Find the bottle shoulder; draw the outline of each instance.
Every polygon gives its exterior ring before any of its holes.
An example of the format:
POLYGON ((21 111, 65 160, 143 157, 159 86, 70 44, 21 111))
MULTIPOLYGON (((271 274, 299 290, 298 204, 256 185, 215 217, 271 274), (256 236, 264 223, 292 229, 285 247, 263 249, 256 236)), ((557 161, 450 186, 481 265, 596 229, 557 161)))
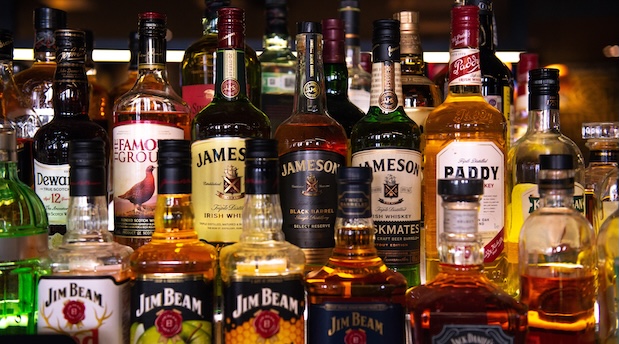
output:
POLYGON ((63 243, 57 248, 49 251, 47 257, 53 273, 95 275, 115 275, 122 271, 126 272, 129 268, 129 258, 134 251, 131 247, 119 244, 115 242, 93 242, 89 243, 63 243))
POLYGON ((220 251, 219 257, 222 274, 226 278, 233 276, 246 277, 297 275, 301 277, 303 276, 305 264, 305 256, 302 250, 298 247, 285 241, 279 241, 269 240, 261 242, 238 242, 234 244, 223 247, 220 251))
POLYGON ((594 234, 592 226, 583 214, 572 207, 554 207, 542 206, 531 213, 522 226, 520 237, 522 242, 524 238, 528 247, 553 247, 562 242, 568 242, 572 243, 572 247, 582 247, 584 242, 585 245, 593 245, 594 241, 594 234))
POLYGON ((131 113, 148 112, 165 112, 184 113, 189 114, 189 108, 185 101, 179 96, 176 93, 168 83, 163 84, 156 82, 150 82, 142 83, 138 81, 134 84, 133 88, 116 99, 114 105, 114 112, 127 112, 131 113))
POLYGON ((429 135, 434 134, 454 132, 477 132, 481 131, 501 133, 506 132, 507 124, 504 115, 498 110, 486 102, 480 94, 468 95, 462 95, 450 93, 447 98, 428 115, 423 131, 429 135))
POLYGON ((400 273, 388 269, 381 259, 377 257, 372 259, 354 260, 349 261, 336 259, 332 257, 325 266, 320 269, 309 272, 306 276, 306 282, 310 291, 323 289, 322 286, 329 285, 333 288, 345 288, 349 285, 362 289, 380 287, 383 291, 396 291, 404 293, 407 287, 407 282, 405 277, 400 273))
POLYGON ((511 83, 512 87, 514 81, 513 74, 509 68, 500 60, 492 50, 480 50, 480 63, 481 71, 482 75, 490 76, 496 79, 504 80, 511 83))
POLYGON ((132 268, 136 274, 149 273, 165 273, 169 272, 174 273, 192 272, 201 273, 205 272, 211 276, 216 268, 217 251, 215 247, 202 241, 193 239, 186 240, 162 240, 152 241, 136 249, 130 257, 130 263, 132 268))
POLYGON ((248 99, 244 98, 237 101, 230 101, 219 99, 215 99, 198 113, 192 121, 192 135, 194 140, 199 139, 204 139, 208 137, 219 136, 264 137, 269 137, 271 125, 268 116, 263 112, 252 104, 248 99))
POLYGON ((508 161, 515 163, 521 163, 525 161, 532 161, 539 165, 539 155, 546 154, 569 154, 575 157, 575 169, 585 169, 584 157, 580 149, 573 140, 563 134, 556 132, 541 132, 539 133, 527 133, 512 145, 508 153, 508 161))

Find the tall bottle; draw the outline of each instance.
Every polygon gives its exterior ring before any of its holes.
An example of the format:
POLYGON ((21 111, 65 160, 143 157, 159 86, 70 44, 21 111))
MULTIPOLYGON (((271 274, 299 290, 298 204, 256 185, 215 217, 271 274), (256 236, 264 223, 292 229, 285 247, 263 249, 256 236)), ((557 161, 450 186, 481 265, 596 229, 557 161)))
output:
POLYGON ((346 37, 345 41, 346 51, 346 62, 348 70, 348 94, 350 99, 356 106, 364 111, 370 107, 370 100, 371 82, 372 76, 361 67, 360 27, 360 11, 359 0, 340 0, 340 5, 338 10, 340 13, 340 18, 344 21, 346 37))
POLYGON ((66 232, 67 220, 67 212, 69 208, 69 162, 68 158, 69 142, 76 139, 83 139, 100 140, 104 142, 106 156, 109 156, 110 148, 107 133, 102 127, 90 120, 88 116, 89 100, 89 90, 85 67, 85 35, 83 31, 68 29, 60 29, 55 31, 56 51, 56 62, 57 66, 53 81, 53 103, 54 115, 51 121, 41 127, 34 136, 34 189, 45 205, 49 222, 50 245, 54 247, 61 242, 61 237, 66 232))
POLYGON ((194 210, 192 205, 191 184, 192 175, 190 141, 186 140, 165 139, 158 140, 159 154, 157 181, 158 191, 155 212, 155 230, 152 235, 152 241, 136 249, 130 258, 133 283, 131 290, 131 311, 130 318, 131 328, 130 343, 164 343, 173 338, 179 341, 201 343, 211 343, 213 338, 214 280, 216 265, 216 251, 213 246, 200 241, 194 227, 194 210), (163 297, 167 302, 152 301, 163 297))
MULTIPOLYGON (((439 179, 458 177, 484 179, 484 197, 481 201, 478 230, 481 236, 484 249, 484 273, 502 289, 507 278, 506 269, 506 259, 504 250, 506 153, 507 141, 507 125, 503 115, 483 99, 481 92, 481 76, 478 43, 478 8, 474 6, 457 6, 452 8, 451 39, 449 81, 449 92, 444 102, 428 115, 424 131, 426 142, 425 151, 424 184, 425 190, 435 190, 439 179)), ((436 274, 438 265, 437 238, 441 236, 443 224, 437 220, 443 218, 443 209, 439 206, 441 197, 432 192, 424 192, 423 202, 426 239, 426 278, 431 281, 436 274)))
POLYGON ((262 79, 261 108, 270 118, 272 130, 273 135, 277 127, 282 122, 292 113, 295 82, 296 58, 290 48, 290 37, 288 31, 287 14, 288 16, 287 0, 265 0, 266 22, 266 31, 263 37, 263 51, 259 57, 260 64, 262 71, 262 79))
POLYGON ((111 133, 111 128, 113 123, 112 115, 113 103, 111 103, 110 95, 108 91, 97 79, 97 73, 92 55, 94 47, 94 36, 92 30, 84 30, 86 35, 86 60, 85 67, 90 89, 89 116, 92 121, 102 126, 107 132, 111 133))
POLYGON ((67 216, 67 232, 60 247, 50 251, 48 256, 51 274, 42 276, 38 284, 38 299, 39 305, 38 334, 63 334, 72 336, 77 342, 124 343, 128 340, 129 328, 125 325, 130 312, 126 301, 129 296, 129 283, 130 278, 129 257, 133 250, 129 247, 114 242, 108 227, 108 198, 105 144, 102 140, 77 139, 69 141, 70 193, 69 208, 67 216))
POLYGON ((196 227, 199 237, 217 246, 238 242, 242 229, 242 211, 244 203, 245 191, 242 175, 245 168, 245 141, 252 137, 269 138, 271 129, 268 117, 250 102, 246 92, 244 53, 245 11, 239 8, 229 7, 219 9, 218 32, 219 36, 216 61, 216 73, 215 96, 210 104, 199 112, 193 120, 192 127, 193 193, 200 196, 194 200, 196 212, 196 227))
POLYGON ((275 341, 298 344, 305 344, 304 327, 305 293, 304 282, 304 254, 300 248, 287 242, 281 229, 282 219, 278 180, 279 168, 277 150, 277 141, 270 139, 251 139, 246 141, 245 169, 246 191, 245 203, 243 209, 243 230, 239 242, 222 248, 220 252, 220 262, 221 276, 223 282, 225 343, 254 343, 275 341), (251 299, 256 299, 257 303, 247 302, 251 299))
POLYGON ((529 78, 529 71, 538 68, 538 54, 532 53, 520 53, 517 68, 516 83, 517 81, 516 93, 516 97, 514 109, 510 123, 511 127, 511 141, 512 145, 522 137, 527 132, 529 107, 528 108, 529 96, 528 88, 529 78))
POLYGON ((110 92, 110 101, 113 106, 115 100, 126 93, 131 90, 137 80, 138 76, 138 66, 139 44, 139 39, 137 31, 132 31, 129 35, 129 43, 130 59, 127 70, 125 79, 119 84, 114 87, 110 92))
POLYGON ((595 235, 592 227, 583 214, 574 208, 574 157, 570 154, 542 154, 539 163, 539 207, 525 220, 520 233, 518 270, 520 278, 520 299, 528 308, 529 331, 526 341, 534 343, 596 343, 594 308, 596 296, 596 287, 597 261, 595 235))
POLYGON ((298 22, 296 41, 297 53, 297 65, 294 109, 292 115, 277 128, 275 137, 278 141, 279 162, 281 171, 280 182, 282 186, 280 190, 283 214, 283 229, 287 241, 302 248, 306 256, 306 266, 310 269, 322 266, 330 255, 334 245, 334 227, 337 205, 337 171, 345 165, 348 149, 346 132, 342 126, 326 113, 325 81, 322 58, 322 43, 321 24, 316 22, 298 22))
POLYGON ((577 145, 570 139, 561 133, 559 117, 559 70, 542 68, 529 71, 529 122, 526 134, 509 150, 508 161, 507 193, 508 199, 507 212, 508 216, 505 240, 507 247, 509 280, 505 288, 511 295, 517 295, 519 286, 517 274, 518 258, 518 242, 523 223, 539 205, 540 196, 538 189, 540 154, 568 154, 572 155, 575 174, 575 180, 574 203, 575 207, 584 214, 584 159, 577 145))
POLYGON ((42 262, 42 258, 47 254, 48 240, 47 230, 48 225, 45 209, 41 201, 30 187, 19 180, 17 168, 17 143, 16 132, 11 123, 3 119, 0 123, 0 187, 3 191, 0 195, 0 216, 3 220, 0 229, 0 291, 2 295, 0 302, 0 336, 13 335, 36 334, 37 308, 38 310, 36 283, 40 276, 50 272, 42 262))
POLYGON ((372 190, 372 205, 373 223, 375 227, 375 246, 379 255, 388 267, 403 274, 410 286, 420 284, 420 265, 422 157, 420 150, 421 133, 419 127, 404 111, 402 89, 400 82, 400 58, 399 54, 400 30, 400 22, 392 19, 374 20, 372 42, 373 72, 371 104, 367 114, 354 126, 351 138, 352 144, 352 165, 372 168, 373 175, 372 190))
POLYGON ((122 244, 129 245, 135 249, 149 241, 154 229, 154 213, 157 196, 156 181, 157 153, 158 149, 157 141, 163 139, 188 139, 190 135, 190 119, 188 106, 174 91, 167 78, 166 63, 166 14, 151 12, 145 12, 138 15, 138 26, 140 50, 139 55, 139 77, 132 89, 117 100, 114 105, 113 152, 114 230, 115 240, 122 244))
POLYGON ((374 226, 372 222, 371 195, 372 169, 365 167, 342 167, 338 173, 338 204, 335 228, 335 248, 326 265, 320 269, 310 272, 306 277, 306 285, 308 298, 308 343, 404 343, 406 280, 404 276, 387 268, 377 253, 374 243, 374 226))
MULTIPOLYGON (((183 100, 187 101, 191 111, 191 118, 195 117, 203 108, 211 102, 216 93, 216 52, 218 48, 218 34, 217 13, 219 9, 230 5, 230 0, 205 0, 206 9, 202 19, 203 29, 203 36, 186 49, 181 64, 181 79, 183 100)), ((261 105, 261 67, 256 52, 246 43, 243 47, 245 52, 244 59, 247 74, 246 79, 247 98, 259 109, 261 105)))

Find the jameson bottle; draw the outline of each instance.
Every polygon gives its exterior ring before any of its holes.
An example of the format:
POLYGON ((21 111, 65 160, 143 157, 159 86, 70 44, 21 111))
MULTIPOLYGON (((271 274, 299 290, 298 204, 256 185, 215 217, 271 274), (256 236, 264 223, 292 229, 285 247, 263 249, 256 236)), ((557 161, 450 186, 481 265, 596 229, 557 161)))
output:
POLYGON ((166 14, 151 12, 145 12, 138 15, 139 48, 139 76, 132 89, 116 100, 114 107, 113 150, 114 230, 115 239, 120 243, 128 245, 135 249, 149 241, 154 228, 154 210, 157 197, 156 178, 158 139, 188 139, 190 134, 189 108, 175 92, 168 81, 166 69, 166 14))
MULTIPOLYGON (((481 93, 481 74, 479 62, 478 37, 479 29, 478 8, 474 6, 456 6, 452 10, 450 62, 449 69, 449 91, 444 102, 428 115, 425 128, 426 141, 425 150, 424 183, 425 190, 436 190, 438 179, 457 178, 455 177, 484 179, 484 196, 481 201, 478 228, 484 250, 484 273, 502 289, 507 279, 506 262, 504 247, 506 162, 507 126, 503 114, 487 103, 481 93)), ((424 192, 423 202, 426 237, 426 279, 431 280, 436 276, 438 265, 438 244, 437 239, 443 231, 443 224, 439 219, 443 218, 443 210, 440 206, 441 197, 433 192, 424 192)))
POLYGON ((200 238, 219 247, 226 244, 237 242, 242 230, 242 210, 244 205, 245 189, 243 181, 243 175, 245 168, 245 141, 249 138, 256 137, 269 138, 271 129, 268 117, 249 101, 246 91, 244 52, 245 13, 241 8, 228 7, 218 10, 218 38, 215 95, 211 103, 197 114, 192 123, 192 168, 193 172, 192 189, 196 214, 195 221, 195 228, 200 238))
POLYGON ((100 126, 90 120, 88 116, 89 100, 89 88, 84 65, 85 61, 85 36, 83 31, 68 29, 61 29, 55 31, 55 39, 57 47, 56 56, 56 62, 57 66, 53 80, 53 102, 54 114, 53 119, 38 130, 34 138, 34 189, 45 205, 49 223, 49 231, 52 247, 61 242, 61 236, 66 232, 67 218, 67 212, 69 205, 69 165, 68 154, 70 141, 76 139, 85 139, 100 140, 105 142, 105 152, 109 155, 109 146, 106 131, 100 126))
POLYGON ((283 229, 287 241, 302 248, 306 256, 306 266, 310 269, 322 266, 330 256, 334 243, 334 227, 337 205, 337 173, 340 167, 346 166, 347 138, 344 127, 326 113, 325 85, 322 58, 322 43, 321 24, 316 22, 298 22, 296 41, 298 65, 296 76, 295 105, 292 115, 278 127, 275 136, 278 141, 278 149, 280 169, 281 196, 283 215, 283 229))
POLYGON ((421 133, 418 125, 408 117, 402 105, 403 98, 400 80, 400 58, 399 54, 400 24, 396 19, 374 20, 372 44, 373 74, 371 99, 369 111, 353 128, 351 137, 352 147, 352 165, 372 168, 373 173, 372 192, 372 206, 373 222, 376 230, 375 246, 386 265, 405 276, 410 286, 420 284, 421 188, 422 180, 420 142, 421 133))

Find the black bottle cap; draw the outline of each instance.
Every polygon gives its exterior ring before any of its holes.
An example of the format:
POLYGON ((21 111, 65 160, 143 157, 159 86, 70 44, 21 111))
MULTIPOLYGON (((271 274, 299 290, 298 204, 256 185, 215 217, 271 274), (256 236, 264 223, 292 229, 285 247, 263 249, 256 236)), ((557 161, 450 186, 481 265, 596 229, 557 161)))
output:
POLYGON ((69 142, 68 160, 70 168, 69 171, 69 190, 70 196, 103 196, 107 194, 106 160, 105 145, 104 141, 100 139, 76 139, 69 142))
POLYGON ((14 43, 12 31, 4 29, 0 29, 0 60, 13 60, 13 53, 14 43))
POLYGON ((479 14, 482 15, 488 15, 491 11, 492 13, 492 1, 490 0, 466 0, 464 5, 470 5, 477 6, 479 9, 479 14))
POLYGON ((48 29, 54 30, 66 27, 66 12, 61 10, 45 7, 34 9, 34 24, 35 30, 48 29))
POLYGON ((68 155, 69 165, 73 167, 78 166, 88 167, 91 166, 95 167, 98 166, 105 166, 106 162, 105 145, 103 141, 99 139, 76 139, 69 142, 69 151, 68 155))
POLYGON ((73 51, 78 48, 86 49, 85 36, 85 32, 80 30, 72 29, 60 29, 55 31, 55 38, 57 51, 73 51))
POLYGON ((159 194, 191 194, 191 177, 192 173, 191 164, 191 145, 189 140, 158 140, 158 161, 157 184, 159 194))
POLYGON ((474 196, 483 195, 484 183, 482 179, 472 179, 456 178, 454 179, 439 179, 437 182, 437 192, 439 195, 450 196, 474 196))
POLYGON ((372 169, 368 167, 341 167, 338 172, 338 183, 371 183, 372 179, 372 169))
POLYGON ((268 139, 256 138, 254 139, 249 139, 245 141, 246 148, 245 157, 246 159, 259 158, 278 158, 278 152, 277 148, 278 142, 274 139, 268 139))
POLYGON ((191 166, 191 155, 190 140, 158 140, 158 162, 159 166, 191 166))
POLYGON ((540 163, 539 166, 540 170, 573 170, 573 159, 572 155, 566 154, 551 154, 549 155, 540 155, 539 158, 540 163))
POLYGON ((317 22, 313 22, 305 21, 303 22, 298 22, 297 25, 297 33, 301 34, 302 33, 321 33, 322 29, 321 23, 317 22))
POLYGON ((400 52, 399 48, 400 40, 400 23, 398 20, 390 19, 380 19, 373 22, 372 46, 372 54, 373 62, 390 61, 400 61, 400 52))
POLYGON ((541 95, 553 95, 559 92, 559 70, 551 68, 539 68, 537 69, 533 69, 529 71, 529 92, 541 95))

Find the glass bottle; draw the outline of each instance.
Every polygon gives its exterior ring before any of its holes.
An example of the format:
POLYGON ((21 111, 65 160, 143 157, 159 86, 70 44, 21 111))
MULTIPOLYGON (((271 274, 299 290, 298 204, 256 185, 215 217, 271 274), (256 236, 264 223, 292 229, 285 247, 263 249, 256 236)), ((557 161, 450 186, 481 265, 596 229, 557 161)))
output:
POLYGON ((520 232, 518 269, 520 277, 520 301, 528 307, 529 332, 527 336, 527 342, 536 343, 596 343, 594 308, 596 296, 596 284, 597 264, 595 234, 592 227, 583 214, 574 208, 573 196, 574 192, 574 157, 570 154, 542 154, 539 159, 539 183, 540 205, 525 221, 520 232))
POLYGON ((37 306, 36 284, 39 277, 50 272, 41 261, 47 252, 48 240, 47 230, 48 224, 44 206, 31 188, 18 179, 17 162, 17 144, 16 131, 8 121, 0 119, 0 191, 0 216, 3 220, 0 226, 0 291, 3 295, 0 299, 0 336, 32 334, 36 334, 37 306))
MULTIPOLYGON (((474 6, 454 6, 452 10, 449 86, 449 91, 444 102, 428 115, 424 132, 426 143, 425 147, 424 186, 425 190, 436 190, 438 179, 459 177, 484 179, 484 197, 481 201, 479 219, 478 231, 482 238, 485 253, 483 270, 487 277, 503 289, 507 278, 504 246, 506 154, 507 140, 507 127, 505 119, 501 113, 485 101, 481 93, 481 72, 479 62, 478 37, 478 8, 474 6)), ((440 196, 432 192, 424 192, 423 200, 426 241, 425 251, 426 257, 426 280, 433 280, 437 273, 438 263, 437 239, 442 232, 443 223, 437 220, 443 218, 440 196)))
POLYGON ((279 171, 277 149, 277 141, 270 139, 251 139, 246 141, 246 162, 245 166, 246 194, 243 210, 243 230, 239 242, 222 248, 220 252, 220 263, 221 277, 223 282, 225 343, 254 343, 275 341, 285 343, 301 344, 305 342, 304 331, 305 290, 304 285, 304 254, 300 248, 287 242, 281 229, 282 217, 278 181, 279 171), (257 300, 256 304, 249 300, 257 300))
POLYGON ((600 184, 599 184, 594 197, 596 201, 595 204, 594 225, 601 225, 609 215, 619 208, 619 185, 616 180, 619 176, 619 168, 615 167, 606 175, 600 184))
POLYGON ((215 95, 211 103, 198 113, 192 122, 192 135, 193 183, 192 194, 201 196, 196 198, 193 203, 196 210, 196 227, 199 237, 218 247, 238 241, 242 230, 242 211, 244 203, 245 191, 242 175, 245 168, 245 140, 254 137, 269 138, 271 129, 269 120, 266 115, 250 102, 246 92, 244 54, 245 11, 239 8, 228 7, 219 9, 217 26, 219 37, 217 50, 215 95))
POLYGON ((335 228, 335 248, 326 265, 319 269, 311 272, 306 277, 306 283, 308 303, 308 343, 404 343, 406 280, 404 276, 387 268, 377 253, 374 243, 374 226, 372 222, 371 193, 372 169, 365 167, 342 167, 338 173, 338 204, 335 228))
POLYGON ((478 342, 524 343, 527 330, 527 308, 499 288, 482 273, 484 254, 480 236, 477 230, 479 209, 484 187, 482 179, 440 179, 437 184, 437 192, 442 199, 444 230, 439 239, 439 254, 440 258, 439 273, 436 278, 424 285, 411 288, 407 292, 407 308, 410 315, 413 332, 412 339, 414 343, 454 343, 470 336, 475 336, 478 342))
POLYGON ((514 109, 511 120, 511 140, 512 146, 527 132, 529 107, 528 108, 529 96, 528 88, 529 78, 529 71, 538 68, 538 54, 532 53, 520 53, 517 68, 516 83, 517 81, 516 94, 516 99, 514 109))
POLYGON ((337 205, 337 193, 336 186, 338 169, 346 165, 346 158, 348 151, 347 138, 344 127, 326 113, 325 79, 322 58, 322 43, 321 24, 317 22, 298 22, 296 35, 297 63, 294 109, 292 115, 277 128, 275 137, 278 141, 279 162, 281 171, 280 180, 281 186, 280 191, 283 214, 283 230, 287 241, 302 248, 306 258, 306 268, 311 269, 324 265, 330 255, 334 245, 333 227, 335 220, 337 205))
POLYGON ((505 290, 514 296, 518 294, 518 242, 523 223, 539 205, 538 181, 539 177, 539 156, 543 154, 570 154, 573 158, 573 164, 575 171, 574 206, 584 214, 584 159, 577 145, 569 138, 561 133, 559 117, 559 70, 542 68, 529 71, 529 123, 525 135, 510 148, 508 156, 507 200, 507 229, 505 238, 508 255, 508 281, 505 290))
POLYGON ((42 276, 38 284, 38 297, 39 309, 37 326, 39 334, 59 334, 70 335, 79 343, 87 342, 98 343, 125 343, 128 339, 128 327, 126 321, 129 315, 128 304, 130 272, 129 267, 129 257, 133 251, 130 247, 115 243, 108 227, 108 204, 105 144, 102 140, 76 139, 69 142, 70 190, 69 208, 67 215, 67 232, 61 245, 55 249, 49 251, 48 256, 51 274, 42 276))
POLYGON ((110 103, 113 105, 116 99, 117 99, 132 89, 136 82, 138 77, 138 66, 139 44, 139 39, 137 31, 132 31, 129 35, 129 43, 130 59, 128 67, 126 74, 126 78, 119 84, 114 87, 110 92, 110 103))
POLYGON ((133 283, 131 290, 130 343, 167 343, 173 341, 188 343, 214 343, 213 326, 214 292, 213 282, 215 277, 216 263, 216 251, 213 246, 200 241, 194 227, 194 210, 192 205, 191 182, 192 174, 190 144, 188 140, 166 140, 158 140, 159 152, 157 183, 159 189, 155 212, 155 229, 150 242, 136 249, 130 258, 133 283), (163 298, 168 301, 158 303, 163 298))
POLYGON ((268 115, 271 122, 271 131, 273 135, 277 127, 283 121, 292 114, 295 82, 296 58, 290 48, 290 39, 288 31, 287 14, 288 16, 287 0, 265 0, 266 22, 266 31, 263 37, 263 51, 259 57, 262 73, 262 88, 261 109, 268 115))
MULTIPOLYGON (((206 9, 202 19, 203 29, 203 36, 186 49, 181 64, 181 79, 183 100, 187 101, 191 111, 191 118, 195 117, 203 108, 211 102, 216 93, 216 52, 218 48, 218 34, 217 13, 219 9, 230 5, 230 0, 205 0, 206 9)), ((244 44, 244 62, 246 69, 247 96, 253 105, 260 108, 261 94, 261 66, 255 51, 249 45, 244 44)))
POLYGON ((361 67, 360 27, 360 11, 359 0, 340 0, 339 10, 341 18, 345 24, 345 30, 346 36, 345 40, 346 54, 346 61, 348 72, 348 95, 352 103, 363 111, 369 108, 370 104, 370 100, 371 82, 372 76, 361 67))
POLYGON ((34 27, 35 31, 34 50, 34 61, 31 67, 15 74, 15 82, 24 95, 31 100, 31 104, 42 125, 48 123, 54 115, 52 85, 56 67, 56 47, 54 31, 66 27, 66 12, 57 9, 45 7, 34 9, 34 27))
POLYGON ((89 116, 93 122, 97 123, 109 133, 111 133, 112 120, 112 104, 108 90, 97 80, 97 73, 92 55, 94 47, 94 38, 92 30, 84 30, 86 37, 86 61, 85 65, 90 91, 89 112, 89 116))
POLYGON ((34 189, 45 205, 49 222, 50 248, 55 247, 62 241, 61 237, 66 232, 67 218, 67 212, 69 208, 69 162, 68 158, 69 142, 76 139, 83 139, 100 140, 105 142, 105 152, 109 155, 109 148, 107 132, 100 126, 88 119, 89 95, 88 83, 84 65, 85 61, 85 35, 83 31, 70 29, 60 29, 55 31, 56 51, 56 70, 53 80, 53 103, 54 115, 51 121, 41 127, 34 136, 34 189))
POLYGON ((115 101, 113 113, 114 120, 113 137, 113 159, 112 163, 114 199, 114 235, 117 242, 130 246, 135 249, 149 241, 154 229, 154 214, 157 192, 155 183, 157 162, 158 139, 190 139, 190 119, 188 106, 174 91, 168 80, 166 68, 166 14, 154 12, 145 12, 138 15, 138 26, 140 50, 139 55, 139 77, 131 90, 115 101))
POLYGON ((419 127, 406 113, 403 106, 402 88, 400 82, 400 70, 401 66, 399 53, 400 31, 400 22, 392 19, 374 20, 372 41, 373 73, 371 100, 368 112, 354 127, 351 138, 352 146, 352 166, 363 166, 372 168, 373 175, 372 190, 372 204, 373 223, 375 227, 375 246, 384 263, 390 268, 403 274, 410 286, 420 284, 420 267, 422 156, 420 150, 420 141, 421 133, 419 127))

